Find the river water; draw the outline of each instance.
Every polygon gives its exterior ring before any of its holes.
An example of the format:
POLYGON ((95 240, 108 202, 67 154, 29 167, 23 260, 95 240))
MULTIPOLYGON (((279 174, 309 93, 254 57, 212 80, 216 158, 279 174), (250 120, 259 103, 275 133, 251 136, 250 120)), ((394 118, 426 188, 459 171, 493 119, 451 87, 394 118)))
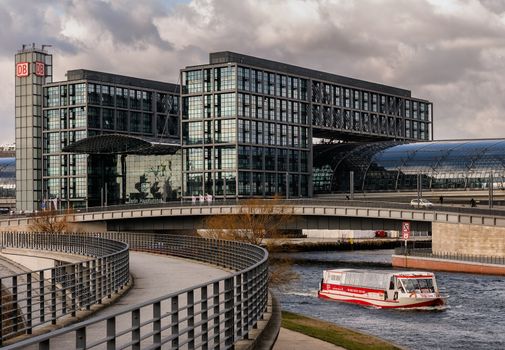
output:
POLYGON ((351 304, 324 300, 317 298, 317 290, 324 269, 343 268, 390 269, 392 250, 337 252, 310 252, 282 254, 293 259, 295 271, 299 272, 299 279, 277 292, 283 309, 314 317, 377 336, 409 349, 505 349, 505 278, 497 276, 490 276, 456 273, 436 272, 437 282, 442 293, 449 296, 446 307, 442 310, 434 311, 393 310, 373 309, 351 304))

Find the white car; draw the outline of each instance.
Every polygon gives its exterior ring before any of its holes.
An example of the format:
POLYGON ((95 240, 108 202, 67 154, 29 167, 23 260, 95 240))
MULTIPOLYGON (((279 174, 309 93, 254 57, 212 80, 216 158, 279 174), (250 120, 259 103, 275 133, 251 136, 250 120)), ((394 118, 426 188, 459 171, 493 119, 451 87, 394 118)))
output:
POLYGON ((433 204, 427 200, 422 198, 420 199, 412 199, 410 203, 411 207, 416 208, 432 208, 433 206, 433 204))

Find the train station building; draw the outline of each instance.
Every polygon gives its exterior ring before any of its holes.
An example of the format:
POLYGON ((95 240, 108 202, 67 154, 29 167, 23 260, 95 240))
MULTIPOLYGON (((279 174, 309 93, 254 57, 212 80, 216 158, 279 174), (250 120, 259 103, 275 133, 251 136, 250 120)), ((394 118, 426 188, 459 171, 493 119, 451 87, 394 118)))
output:
POLYGON ((210 193, 215 198, 271 197, 277 194, 290 197, 312 197, 322 186, 314 181, 320 177, 319 150, 313 139, 321 138, 345 145, 356 143, 398 142, 403 143, 431 141, 433 133, 432 102, 412 96, 409 90, 375 83, 226 51, 209 54, 209 63, 181 68, 181 85, 80 69, 68 71, 64 81, 53 82, 52 56, 44 47, 26 46, 15 55, 16 90, 16 197, 18 210, 34 211, 55 200, 60 208, 165 201, 210 193))

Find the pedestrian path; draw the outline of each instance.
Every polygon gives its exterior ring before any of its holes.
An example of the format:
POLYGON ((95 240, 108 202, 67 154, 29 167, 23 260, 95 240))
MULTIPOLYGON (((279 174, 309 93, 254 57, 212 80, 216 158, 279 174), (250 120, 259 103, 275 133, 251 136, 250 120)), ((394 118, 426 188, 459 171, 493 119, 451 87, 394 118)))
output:
MULTIPOLYGON (((92 317, 112 315, 130 306, 142 303, 158 297, 179 291, 185 288, 226 276, 231 272, 210 265, 184 259, 161 255, 130 251, 130 272, 134 279, 134 286, 114 304, 95 313, 92 317)), ((75 333, 68 333, 51 340, 51 349, 73 349, 76 345, 75 333)), ((105 335, 104 323, 98 323, 86 328, 86 337, 89 342, 99 339, 103 339, 105 335)), ((126 329, 132 325, 132 313, 126 313, 116 318, 116 330, 126 329)), ((141 310, 141 320, 153 317, 144 313, 148 310, 141 310)), ((104 346, 99 346, 93 349, 104 349, 104 346)), ((28 349, 39 349, 35 345, 28 349)))
POLYGON ((285 328, 281 328, 279 335, 275 344, 273 350, 328 350, 345 350, 345 348, 337 346, 321 340, 296 332, 289 330, 285 328))

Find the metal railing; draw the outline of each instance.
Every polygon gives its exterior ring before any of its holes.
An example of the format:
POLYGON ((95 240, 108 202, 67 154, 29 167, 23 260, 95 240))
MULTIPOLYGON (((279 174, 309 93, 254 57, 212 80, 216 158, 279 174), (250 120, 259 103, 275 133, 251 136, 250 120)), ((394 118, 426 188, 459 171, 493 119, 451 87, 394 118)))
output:
POLYGON ((487 264, 505 265, 505 257, 484 256, 478 255, 474 255, 457 253, 445 252, 441 252, 433 253, 431 248, 410 248, 400 247, 395 249, 394 254, 397 255, 411 256, 431 258, 437 259, 456 260, 456 261, 473 262, 487 264))
MULTIPOLYGON (((99 236, 122 241, 129 244, 132 250, 144 251, 181 257, 221 266, 228 269, 237 270, 223 277, 156 298, 121 310, 112 314, 93 318, 70 326, 5 347, 5 349, 19 349, 29 346, 38 345, 39 349, 60 348, 73 344, 80 349, 158 349, 162 348, 181 349, 232 349, 237 340, 246 339, 266 311, 268 296, 268 252, 262 248, 244 243, 175 235, 107 233, 99 236)), ((178 276, 166 276, 171 279, 178 276)))
POLYGON ((1 232, 0 236, 2 248, 22 248, 82 255, 87 257, 82 262, 71 264, 64 264, 51 268, 1 277, 0 330, 0 346, 6 340, 14 336, 25 334, 31 334, 36 328, 52 324, 56 324, 57 320, 67 315, 76 316, 76 312, 80 310, 89 310, 92 305, 99 303, 106 297, 110 297, 129 281, 129 261, 128 244, 103 238, 80 235, 39 233, 1 232))

